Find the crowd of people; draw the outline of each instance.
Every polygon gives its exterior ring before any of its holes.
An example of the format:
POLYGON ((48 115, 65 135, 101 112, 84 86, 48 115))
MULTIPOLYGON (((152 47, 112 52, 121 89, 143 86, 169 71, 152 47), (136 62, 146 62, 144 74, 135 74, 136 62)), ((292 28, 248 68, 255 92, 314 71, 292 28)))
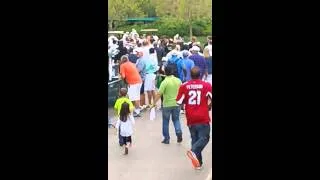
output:
POLYGON ((191 42, 185 43, 182 38, 177 35, 172 38, 164 37, 159 38, 155 35, 144 35, 140 37, 134 29, 131 33, 126 32, 120 40, 114 36, 110 36, 108 40, 108 53, 110 66, 119 60, 119 74, 126 84, 126 88, 121 88, 119 97, 114 106, 118 119, 115 127, 118 129, 119 141, 120 146, 124 146, 125 150, 125 154, 128 154, 128 148, 131 147, 132 140, 133 126, 135 122, 134 118, 139 118, 144 110, 157 106, 157 102, 161 99, 162 122, 162 131, 163 139, 162 143, 166 144, 170 144, 169 128, 170 117, 172 117, 178 144, 182 142, 182 131, 180 123, 180 114, 185 113, 192 140, 191 148, 187 153, 195 169, 201 169, 203 163, 201 153, 209 141, 210 135, 210 123, 209 112, 211 108, 212 90, 212 68, 213 64, 212 57, 212 36, 207 37, 207 43, 203 46, 198 42, 196 37, 192 37, 191 42), (146 94, 148 101, 146 103, 146 94))

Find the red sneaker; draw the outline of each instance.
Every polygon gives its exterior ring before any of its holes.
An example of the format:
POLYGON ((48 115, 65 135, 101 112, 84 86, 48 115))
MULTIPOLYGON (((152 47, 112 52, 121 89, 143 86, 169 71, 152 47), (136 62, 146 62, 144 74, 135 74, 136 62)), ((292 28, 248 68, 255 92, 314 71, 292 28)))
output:
POLYGON ((196 168, 200 167, 200 165, 199 161, 194 153, 190 150, 188 150, 187 153, 188 158, 190 159, 194 168, 196 168))

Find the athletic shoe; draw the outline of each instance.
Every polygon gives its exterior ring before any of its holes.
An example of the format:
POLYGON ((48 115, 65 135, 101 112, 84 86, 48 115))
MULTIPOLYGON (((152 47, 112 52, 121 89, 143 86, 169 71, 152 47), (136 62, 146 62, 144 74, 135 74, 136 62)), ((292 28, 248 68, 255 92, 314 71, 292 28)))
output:
POLYGON ((167 144, 169 144, 169 140, 165 139, 160 143, 167 144))
POLYGON ((127 155, 128 153, 128 147, 125 147, 125 151, 124 155, 127 155))
POLYGON ((183 139, 182 140, 182 135, 178 135, 177 138, 177 142, 180 143, 181 143, 183 139))
POLYGON ((194 169, 198 170, 201 170, 202 168, 202 166, 197 167, 194 169))
POLYGON ((181 114, 185 114, 184 110, 181 110, 180 112, 181 114))
POLYGON ((199 161, 194 153, 190 150, 188 150, 187 153, 188 158, 190 159, 194 168, 196 168, 200 167, 200 165, 199 161))
POLYGON ((142 106, 140 106, 140 111, 142 111, 146 110, 146 107, 148 106, 144 105, 142 106))

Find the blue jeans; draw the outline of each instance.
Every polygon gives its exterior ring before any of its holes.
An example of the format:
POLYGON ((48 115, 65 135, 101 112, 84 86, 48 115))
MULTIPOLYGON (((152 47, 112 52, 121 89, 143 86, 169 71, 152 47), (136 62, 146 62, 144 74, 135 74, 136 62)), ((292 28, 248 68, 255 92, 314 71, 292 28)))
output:
POLYGON ((191 151, 195 153, 201 165, 203 164, 202 160, 202 156, 201 153, 204 148, 208 143, 210 138, 210 125, 208 124, 196 124, 198 125, 193 125, 189 126, 192 142, 191 141, 192 146, 191 151))
POLYGON ((172 117, 172 119, 175 130, 176 135, 178 136, 182 136, 182 132, 180 122, 180 106, 176 106, 172 107, 163 107, 162 115, 163 121, 162 128, 162 132, 165 139, 165 140, 169 140, 170 139, 169 132, 169 126, 170 114, 172 117))

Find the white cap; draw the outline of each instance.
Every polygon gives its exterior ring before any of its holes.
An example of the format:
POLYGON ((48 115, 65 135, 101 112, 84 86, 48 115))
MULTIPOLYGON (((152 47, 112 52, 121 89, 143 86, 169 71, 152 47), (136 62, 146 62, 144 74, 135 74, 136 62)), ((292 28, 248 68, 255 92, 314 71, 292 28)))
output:
POLYGON ((199 52, 200 50, 201 49, 197 46, 193 46, 190 50, 191 51, 195 51, 199 52))

